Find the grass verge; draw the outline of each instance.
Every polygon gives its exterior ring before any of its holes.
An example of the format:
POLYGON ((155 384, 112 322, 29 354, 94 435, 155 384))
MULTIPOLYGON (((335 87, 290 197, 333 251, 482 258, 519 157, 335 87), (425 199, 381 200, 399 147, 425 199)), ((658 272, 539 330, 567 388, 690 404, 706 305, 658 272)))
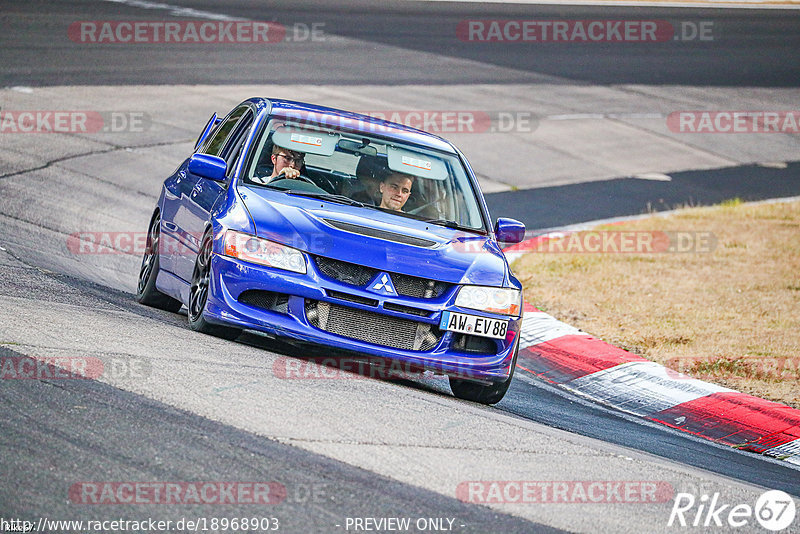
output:
POLYGON ((700 379, 800 408, 800 202, 747 204, 735 199, 713 207, 683 209, 669 215, 605 226, 544 243, 537 252, 526 254, 513 266, 525 288, 525 299, 542 310, 603 340, 700 379))

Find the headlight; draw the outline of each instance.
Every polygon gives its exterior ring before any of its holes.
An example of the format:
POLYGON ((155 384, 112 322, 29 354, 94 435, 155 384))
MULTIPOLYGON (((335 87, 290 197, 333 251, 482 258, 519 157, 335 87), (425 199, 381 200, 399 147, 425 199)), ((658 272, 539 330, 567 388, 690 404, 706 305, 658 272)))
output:
POLYGON ((303 274, 307 273, 307 268, 304 256, 301 252, 293 248, 271 241, 231 230, 225 232, 224 243, 224 251, 225 255, 245 261, 280 269, 287 270, 303 274))
POLYGON ((520 312, 520 302, 521 298, 520 291, 515 289, 478 286, 462 286, 459 292, 455 303, 457 306, 499 314, 517 316, 520 312))

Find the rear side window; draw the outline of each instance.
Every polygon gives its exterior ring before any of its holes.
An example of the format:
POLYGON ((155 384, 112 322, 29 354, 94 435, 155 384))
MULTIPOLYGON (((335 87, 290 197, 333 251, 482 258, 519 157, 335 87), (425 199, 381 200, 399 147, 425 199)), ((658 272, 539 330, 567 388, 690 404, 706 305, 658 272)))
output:
POLYGON ((228 176, 231 176, 241 155, 242 148, 253 123, 254 116, 252 112, 248 110, 244 117, 240 121, 230 136, 229 147, 225 156, 228 167, 228 176))
POLYGON ((212 134, 210 138, 206 143, 201 152, 210 155, 219 156, 225 147, 225 141, 232 130, 242 116, 248 109, 245 105, 233 111, 217 128, 212 134))

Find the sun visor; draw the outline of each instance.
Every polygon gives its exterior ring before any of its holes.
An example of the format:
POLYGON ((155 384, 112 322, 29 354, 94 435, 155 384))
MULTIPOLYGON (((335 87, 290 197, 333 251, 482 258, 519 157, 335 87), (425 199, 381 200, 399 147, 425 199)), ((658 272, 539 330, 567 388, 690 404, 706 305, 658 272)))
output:
POLYGON ((331 156, 334 152, 340 137, 339 134, 309 130, 300 129, 295 127, 281 126, 272 134, 272 142, 276 145, 289 150, 325 156, 331 156))
POLYGON ((390 169, 399 172, 413 175, 419 177, 437 180, 445 180, 448 176, 447 168, 442 160, 428 155, 389 146, 387 147, 388 165, 390 169))

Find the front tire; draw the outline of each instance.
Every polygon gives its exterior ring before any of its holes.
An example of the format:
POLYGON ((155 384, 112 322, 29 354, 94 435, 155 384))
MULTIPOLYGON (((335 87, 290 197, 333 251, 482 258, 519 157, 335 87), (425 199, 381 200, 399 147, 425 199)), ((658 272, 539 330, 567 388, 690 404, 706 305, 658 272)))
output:
POLYGON ((159 271, 160 233, 160 215, 157 211, 153 217, 148 232, 145 251, 140 270, 137 289, 137 301, 143 304, 175 313, 181 309, 183 303, 158 291, 156 287, 156 281, 159 271))
POLYGON ((519 341, 517 341, 508 378, 504 381, 496 384, 486 385, 472 381, 451 376, 449 378, 450 387, 453 393, 457 398, 487 405, 495 404, 501 401, 505 395, 511 383, 516 365, 519 348, 519 341))
POLYGON ((195 264, 191 281, 188 311, 188 320, 190 328, 196 331, 229 340, 236 339, 243 331, 240 329, 213 324, 206 321, 203 315, 207 302, 211 276, 211 265, 213 241, 211 231, 207 231, 204 236, 201 245, 195 264))

